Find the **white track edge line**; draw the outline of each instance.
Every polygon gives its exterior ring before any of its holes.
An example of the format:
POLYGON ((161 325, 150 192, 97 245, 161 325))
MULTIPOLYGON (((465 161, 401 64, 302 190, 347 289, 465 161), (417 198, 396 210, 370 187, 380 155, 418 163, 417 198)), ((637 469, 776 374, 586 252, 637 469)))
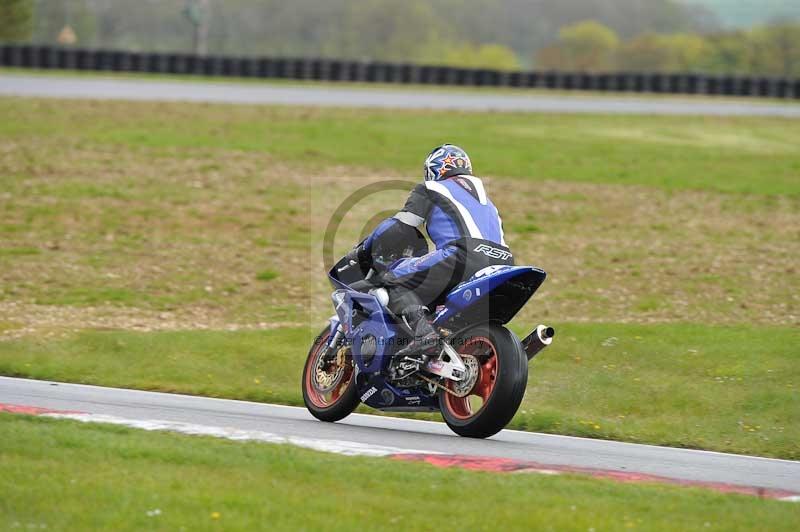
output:
POLYGON ((191 435, 209 436, 237 441, 253 441, 276 444, 288 444, 313 450, 351 456, 364 456, 383 457, 398 454, 441 454, 435 452, 367 444, 342 440, 330 440, 291 436, 283 436, 263 431, 238 429, 190 423, 150 419, 142 420, 106 415, 78 413, 43 413, 40 417, 71 420, 88 423, 119 425, 149 431, 165 431, 191 435))
MULTIPOLYGON (((776 458, 722 452, 708 450, 661 446, 650 444, 629 442, 565 435, 524 431, 513 429, 504 429, 502 432, 531 436, 530 435, 548 438, 557 438, 598 443, 605 443, 643 447, 679 452, 708 454, 731 458, 753 459, 790 464, 800 465, 800 461, 776 458)), ((296 411, 307 412, 304 407, 221 398, 165 392, 111 387, 97 385, 32 379, 0 376, 0 382, 4 380, 15 381, 26 381, 41 384, 54 384, 79 388, 83 387, 97 389, 129 392, 139 394, 146 394, 185 398, 192 400, 202 400, 220 402, 230 402, 255 406, 265 406, 273 408, 291 409, 296 411)), ((353 413, 348 417, 389 420, 397 420, 419 424, 433 424, 440 428, 444 426, 442 422, 393 417, 382 415, 353 413)))

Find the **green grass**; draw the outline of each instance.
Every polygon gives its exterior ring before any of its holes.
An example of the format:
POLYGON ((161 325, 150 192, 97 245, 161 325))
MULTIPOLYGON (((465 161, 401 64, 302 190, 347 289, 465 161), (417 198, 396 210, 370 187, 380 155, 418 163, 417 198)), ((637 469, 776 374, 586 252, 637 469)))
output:
POLYGON ((63 291, 59 296, 51 297, 44 295, 36 299, 36 303, 46 305, 93 305, 106 303, 115 304, 131 304, 135 305, 138 300, 146 300, 150 298, 145 294, 138 294, 129 290, 117 288, 99 287, 95 288, 83 287, 63 291))
POLYGON ((0 374, 25 376, 42 379, 50 379, 222 397, 301 404, 300 377, 304 356, 314 337, 309 329, 299 328, 269 331, 229 332, 207 331, 146 333, 126 332, 85 332, 64 340, 27 339, 0 343, 0 374))
POLYGON ((263 270, 256 275, 256 279, 260 281, 265 281, 265 282, 273 280, 279 277, 279 273, 273 270, 263 270))
POLYGON ((285 446, 235 442, 163 433, 146 433, 132 429, 0 414, 0 511, 0 527, 7 529, 87 530, 96 529, 135 530, 239 530, 270 529, 381 530, 391 526, 412 529, 485 529, 621 530, 633 528, 652 530, 698 529, 751 530, 792 530, 800 524, 800 508, 796 504, 678 487, 621 484, 587 478, 497 474, 435 468, 423 464, 399 463, 387 459, 342 457, 285 446))
POLYGON ((4 248, 0 249, 0 256, 13 257, 17 256, 36 255, 40 254, 41 250, 35 248, 19 247, 12 247, 10 248, 4 248))
MULTIPOLYGON (((800 121, 740 118, 513 115, 370 111, 162 103, 72 102, 0 98, 0 138, 9 149, 0 153, 0 319, 17 320, 2 311, 4 301, 69 307, 71 325, 86 322, 81 309, 109 306, 150 312, 136 317, 142 328, 162 328, 158 313, 171 312, 182 322, 223 329, 230 324, 300 324, 325 317, 329 309, 320 244, 332 212, 356 189, 389 178, 418 179, 420 158, 443 138, 466 145, 506 223, 506 237, 520 263, 533 263, 551 273, 536 304, 539 316, 567 321, 692 321, 711 324, 798 324, 800 279, 794 272, 800 245, 800 121)), ((335 246, 338 253, 349 248, 376 213, 391 214, 404 203, 404 191, 368 197, 345 216, 335 246)), ((22 309, 30 321, 50 323, 42 308, 22 309)), ((132 322, 119 317, 98 326, 128 328, 132 322)))
MULTIPOLYGON (((800 382, 797 348, 800 332, 789 328, 711 327, 692 325, 653 325, 559 324, 557 341, 532 363, 527 397, 510 426, 518 429, 800 459, 800 411, 795 404, 800 382)), ((302 405, 300 378, 305 355, 316 331, 306 328, 245 332, 166 332, 162 333, 86 332, 64 340, 28 340, 0 342, 0 374, 28 377, 302 405)))
POLYGON ((675 117, 462 113, 450 111, 421 111, 312 109, 271 107, 108 102, 100 104, 4 98, 0 102, 0 137, 32 138, 68 138, 78 133, 85 141, 130 150, 153 148, 161 150, 195 148, 267 153, 278 160, 319 171, 333 165, 357 166, 417 177, 422 155, 447 138, 470 151, 477 173, 527 179, 651 185, 672 189, 703 189, 764 194, 800 194, 800 121, 775 118, 675 117))

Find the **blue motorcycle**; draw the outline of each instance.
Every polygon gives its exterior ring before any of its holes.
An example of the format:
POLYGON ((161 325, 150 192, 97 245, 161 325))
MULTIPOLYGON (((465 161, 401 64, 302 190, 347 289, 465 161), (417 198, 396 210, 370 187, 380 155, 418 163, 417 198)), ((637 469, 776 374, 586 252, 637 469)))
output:
POLYGON ((377 270, 364 271, 346 256, 330 269, 329 277, 334 289, 332 299, 336 312, 310 349, 304 369, 302 383, 304 402, 311 414, 322 421, 333 422, 345 418, 361 403, 381 411, 417 412, 440 411, 446 423, 456 433, 464 437, 486 438, 502 430, 516 413, 526 390, 529 361, 553 340, 554 329, 541 324, 522 341, 505 326, 527 302, 545 279, 546 273, 538 268, 523 266, 488 266, 454 288, 436 308, 432 323, 444 340, 437 356, 394 356, 412 341, 413 333, 403 319, 387 309, 387 291, 368 282, 377 270))

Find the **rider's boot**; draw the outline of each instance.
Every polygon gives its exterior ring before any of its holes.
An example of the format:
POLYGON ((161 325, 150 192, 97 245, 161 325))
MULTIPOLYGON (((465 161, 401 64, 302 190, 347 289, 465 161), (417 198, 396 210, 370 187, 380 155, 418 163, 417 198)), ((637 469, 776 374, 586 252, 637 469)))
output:
POLYGON ((398 352, 397 356, 402 357, 410 354, 437 355, 440 348, 441 338, 428 320, 428 308, 420 305, 415 305, 404 309, 402 314, 411 328, 414 332, 414 339, 409 345, 398 352))

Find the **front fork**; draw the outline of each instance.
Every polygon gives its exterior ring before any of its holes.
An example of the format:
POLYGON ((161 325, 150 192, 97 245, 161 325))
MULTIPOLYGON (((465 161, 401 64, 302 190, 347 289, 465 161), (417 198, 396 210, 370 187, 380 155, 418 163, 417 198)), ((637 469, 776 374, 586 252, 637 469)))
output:
POLYGON ((328 363, 332 362, 336 354, 336 348, 340 343, 344 335, 344 334, 341 324, 336 316, 330 318, 331 328, 332 334, 329 335, 327 345, 324 352, 321 357, 324 362, 328 363))

